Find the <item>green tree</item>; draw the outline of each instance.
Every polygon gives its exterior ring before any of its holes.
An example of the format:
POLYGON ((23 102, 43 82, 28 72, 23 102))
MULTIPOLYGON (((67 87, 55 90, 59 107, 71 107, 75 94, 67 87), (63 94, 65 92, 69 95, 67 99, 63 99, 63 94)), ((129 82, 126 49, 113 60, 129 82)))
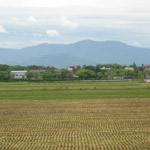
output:
POLYGON ((85 69, 81 69, 77 72, 77 76, 78 75, 80 79, 95 79, 96 77, 96 72, 91 70, 85 69))
POLYGON ((138 77, 139 79, 144 81, 144 72, 142 72, 140 71, 138 75, 138 77))
POLYGON ((17 65, 15 66, 11 66, 10 65, 9 70, 13 71, 14 70, 20 71, 18 70, 26 70, 26 67, 25 66, 21 66, 17 65))
POLYGON ((97 79, 101 79, 99 80, 103 79, 103 73, 102 72, 98 72, 97 75, 97 79))
POLYGON ((47 71, 43 73, 42 76, 43 80, 50 81, 54 80, 55 76, 55 74, 49 71, 47 71))
POLYGON ((25 75, 26 75, 28 81, 29 80, 30 80, 34 78, 34 73, 30 71, 27 71, 25 75))
POLYGON ((0 65, 0 71, 8 71, 9 70, 9 66, 4 64, 5 65, 1 64, 0 65))
POLYGON ((10 76, 9 72, 5 71, 0 71, 0 81, 9 81, 10 80, 10 76))
POLYGON ((130 70, 125 70, 125 77, 127 78, 131 78, 135 79, 136 77, 136 75, 134 71, 130 70))
POLYGON ((61 79, 64 80, 69 80, 73 78, 73 76, 71 72, 70 72, 66 69, 62 69, 60 75, 61 73, 61 79))
POLYGON ((105 72, 103 78, 103 79, 107 80, 109 76, 109 73, 107 72, 105 72))

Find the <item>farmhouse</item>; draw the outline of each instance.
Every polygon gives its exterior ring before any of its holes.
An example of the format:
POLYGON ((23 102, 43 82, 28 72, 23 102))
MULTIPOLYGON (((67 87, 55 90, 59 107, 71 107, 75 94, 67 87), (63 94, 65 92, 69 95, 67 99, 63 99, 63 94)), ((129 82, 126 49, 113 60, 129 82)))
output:
POLYGON ((112 70, 112 68, 106 68, 105 66, 99 69, 103 70, 112 70))
POLYGON ((10 74, 13 79, 26 79, 26 72, 28 71, 11 71, 10 74))
POLYGON ((145 74, 145 78, 146 82, 150 82, 149 79, 150 81, 150 64, 146 65, 143 65, 144 70, 145 74))
POLYGON ((150 65, 144 65, 144 71, 150 71, 150 65))
POLYGON ((71 66, 67 68, 67 70, 74 74, 76 74, 79 69, 80 71, 80 66, 71 66))
POLYGON ((125 67, 125 71, 126 70, 134 71, 134 68, 132 67, 125 67))

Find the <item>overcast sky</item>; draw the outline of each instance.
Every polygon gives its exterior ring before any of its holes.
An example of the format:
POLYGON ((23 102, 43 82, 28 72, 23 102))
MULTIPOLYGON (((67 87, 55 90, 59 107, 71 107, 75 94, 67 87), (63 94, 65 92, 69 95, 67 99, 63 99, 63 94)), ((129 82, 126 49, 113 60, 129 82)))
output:
POLYGON ((43 43, 70 43, 75 42, 80 40, 89 39, 102 41, 109 40, 114 40, 121 41, 128 44, 143 47, 150 47, 150 0, 41 0, 0 0, 0 47, 19 48, 38 44, 43 43))

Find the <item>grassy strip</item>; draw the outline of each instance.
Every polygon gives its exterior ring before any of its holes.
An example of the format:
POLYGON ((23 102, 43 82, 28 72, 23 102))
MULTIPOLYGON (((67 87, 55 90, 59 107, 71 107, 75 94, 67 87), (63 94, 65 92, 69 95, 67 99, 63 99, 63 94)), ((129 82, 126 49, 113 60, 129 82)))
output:
POLYGON ((18 82, 14 83, 0 83, 0 100, 74 100, 78 99, 82 100, 99 99, 110 99, 131 98, 150 98, 150 88, 149 84, 133 82, 114 82, 109 84, 104 83, 90 82, 90 84, 77 82, 54 82, 54 84, 50 83, 38 83, 40 84, 35 83, 21 82, 18 82))
POLYGON ((30 85, 72 85, 70 84, 77 85, 83 84, 88 85, 88 84, 90 85, 94 84, 99 85, 115 85, 113 84, 122 85, 126 85, 133 84, 131 85, 135 84, 135 85, 143 83, 144 82, 138 81, 116 81, 118 82, 114 81, 96 81, 98 82, 92 81, 52 81, 54 82, 49 81, 45 82, 43 81, 41 82, 0 82, 0 86, 7 86, 22 85, 26 86, 25 85, 29 86, 30 85))
POLYGON ((130 98, 150 98, 150 91, 148 90, 138 90, 140 91, 134 90, 125 90, 117 91, 119 90, 113 91, 101 91, 97 90, 93 91, 89 90, 83 91, 77 90, 79 91, 28 91, 10 92, 1 92, 0 95, 0 100, 67 100, 84 99, 82 100, 91 99, 107 99, 130 98))
POLYGON ((41 87, 32 88, 28 87, 30 88, 23 87, 25 88, 4 88, 0 89, 0 92, 16 92, 23 91, 21 92, 26 91, 72 91, 85 90, 83 91, 90 90, 150 90, 150 86, 146 86, 140 87, 135 86, 131 87, 45 87, 41 88, 41 87))

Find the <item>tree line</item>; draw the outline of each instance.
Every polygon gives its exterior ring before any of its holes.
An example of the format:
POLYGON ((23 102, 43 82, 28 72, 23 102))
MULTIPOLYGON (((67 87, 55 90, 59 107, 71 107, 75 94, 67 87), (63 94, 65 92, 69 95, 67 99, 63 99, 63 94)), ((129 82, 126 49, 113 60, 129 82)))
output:
POLYGON ((22 66, 16 65, 18 66, 13 66, 2 64, 0 64, 0 81, 10 81, 14 80, 10 73, 12 71, 18 71, 25 70, 27 71, 25 75, 27 77, 23 79, 25 80, 29 80, 42 81, 56 81, 75 80, 113 80, 117 79, 121 80, 122 79, 138 79, 143 80, 146 74, 150 74, 149 72, 145 72, 143 66, 137 66, 134 62, 132 65, 126 66, 128 65, 112 64, 99 64, 95 66, 90 65, 86 65, 82 66, 80 70, 79 70, 75 73, 73 73, 67 70, 66 68, 58 69, 54 67, 36 66, 37 65, 26 66, 22 66), (33 70, 44 70, 43 73, 36 72, 30 71, 33 70))
POLYGON ((137 66, 134 62, 133 64, 128 66, 124 65, 116 64, 99 64, 95 66, 85 66, 77 72, 77 75, 79 75, 80 79, 92 79, 105 80, 122 79, 144 79, 145 75, 144 68, 143 66, 137 66))

